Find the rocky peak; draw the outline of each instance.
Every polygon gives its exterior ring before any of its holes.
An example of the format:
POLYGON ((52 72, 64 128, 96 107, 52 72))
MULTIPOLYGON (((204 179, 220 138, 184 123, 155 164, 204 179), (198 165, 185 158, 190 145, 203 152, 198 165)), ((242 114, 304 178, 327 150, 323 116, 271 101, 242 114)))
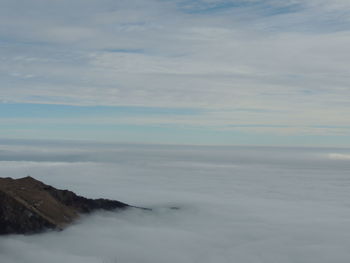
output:
POLYGON ((29 176, 20 179, 4 178, 0 178, 0 234, 19 234, 34 233, 42 231, 46 229, 62 229, 78 218, 81 213, 89 213, 99 209, 110 210, 127 208, 129 205, 118 201, 105 199, 90 199, 77 195, 69 190, 60 190, 45 184, 29 176))

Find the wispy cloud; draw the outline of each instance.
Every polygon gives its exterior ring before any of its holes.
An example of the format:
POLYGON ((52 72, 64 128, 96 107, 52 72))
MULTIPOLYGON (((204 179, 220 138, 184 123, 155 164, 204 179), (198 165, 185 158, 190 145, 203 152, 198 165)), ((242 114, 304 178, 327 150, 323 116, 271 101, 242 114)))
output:
POLYGON ((66 104, 71 105, 99 105, 141 107, 196 108, 207 112, 201 122, 211 125, 221 119, 221 126, 230 126, 239 119, 241 125, 279 126, 310 127, 317 125, 349 126, 349 121, 343 117, 349 115, 350 55, 350 4, 346 1, 338 0, 330 2, 309 0, 267 1, 256 0, 226 1, 222 0, 174 1, 137 0, 131 1, 49 1, 2 1, 0 13, 0 60, 0 100, 5 102, 66 104), (259 108, 265 114, 256 114, 244 111, 237 114, 230 114, 236 108, 259 108))

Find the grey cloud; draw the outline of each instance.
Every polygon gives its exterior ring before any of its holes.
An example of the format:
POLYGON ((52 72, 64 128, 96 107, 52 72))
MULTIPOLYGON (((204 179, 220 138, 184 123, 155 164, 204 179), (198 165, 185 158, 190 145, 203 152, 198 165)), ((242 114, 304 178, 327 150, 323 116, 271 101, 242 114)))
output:
MULTIPOLYGON (((122 213, 98 213, 79 222, 62 232, 51 232, 34 236, 9 236, 0 238, 0 258, 8 263, 31 262, 89 262, 93 263, 112 262, 233 262, 306 262, 346 262, 350 257, 348 249, 350 239, 349 232, 348 181, 349 159, 340 157, 349 156, 350 150, 345 149, 257 148, 201 147, 125 145, 70 145, 55 146, 50 151, 70 154, 70 149, 85 151, 91 146, 93 152, 103 151, 104 155, 99 162, 71 163, 53 162, 0 162, 0 173, 7 176, 20 177, 27 173, 59 188, 69 188, 81 194, 91 197, 108 197, 135 204, 154 208, 154 212, 130 211, 122 213), (168 210, 173 205, 180 206, 181 210, 168 210), (335 164, 324 169, 323 162, 335 164), (109 158, 113 158, 115 162, 109 162, 109 158)), ((37 151, 29 142, 27 146, 17 144, 17 150, 37 151)))
MULTIPOLYGON (((284 118, 300 127, 308 125, 344 125, 344 119, 338 121, 338 116, 346 116, 349 111, 345 99, 349 94, 349 26, 344 20, 349 6, 346 1, 335 1, 328 5, 325 1, 288 1, 285 6, 298 5, 304 7, 290 14, 262 15, 255 6, 242 13, 240 7, 222 13, 206 14, 185 14, 178 9, 179 2, 161 1, 141 1, 77 1, 73 3, 64 1, 35 1, 26 4, 22 1, 4 1, 1 18, 2 28, 1 35, 2 42, 0 70, 2 82, 0 100, 13 102, 56 103, 82 105, 110 105, 191 107, 227 110, 237 106, 247 108, 257 107, 272 111, 283 111, 288 113, 281 117, 271 113, 259 118, 243 113, 241 118, 255 124, 260 121, 274 125, 281 125, 284 118), (313 18, 329 19, 323 22, 313 18), (140 50, 135 53, 129 50, 140 50)), ((280 1, 268 1, 267 6, 272 9, 281 7, 280 1)), ((203 1, 210 6, 224 1, 203 1)), ((223 120, 223 125, 235 122, 233 118, 223 120)), ((208 122, 218 119, 207 115, 208 122)))

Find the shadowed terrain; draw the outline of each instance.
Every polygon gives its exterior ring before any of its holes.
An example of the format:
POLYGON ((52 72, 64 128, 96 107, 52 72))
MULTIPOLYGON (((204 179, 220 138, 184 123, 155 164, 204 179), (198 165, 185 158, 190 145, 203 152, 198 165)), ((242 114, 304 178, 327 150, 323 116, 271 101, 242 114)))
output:
POLYGON ((121 209, 129 207, 127 204, 117 201, 105 199, 90 199, 79 196, 72 192, 67 190, 60 190, 45 184, 29 176, 20 179, 4 178, 0 178, 0 234, 18 234, 35 233, 40 232, 46 229, 54 229, 61 230, 78 218, 80 213, 88 213, 99 209, 108 210, 121 209))

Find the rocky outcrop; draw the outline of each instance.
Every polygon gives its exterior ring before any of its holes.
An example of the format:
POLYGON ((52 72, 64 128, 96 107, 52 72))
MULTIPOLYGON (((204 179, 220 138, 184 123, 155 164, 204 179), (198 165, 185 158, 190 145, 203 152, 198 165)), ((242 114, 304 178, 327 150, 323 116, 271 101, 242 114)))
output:
POLYGON ((77 195, 69 190, 60 190, 45 184, 29 176, 20 179, 4 178, 0 178, 0 234, 24 234, 41 232, 46 229, 54 229, 61 230, 78 218, 81 213, 89 213, 99 209, 108 210, 123 209, 131 206, 124 203, 117 201, 105 199, 90 199, 77 195))

